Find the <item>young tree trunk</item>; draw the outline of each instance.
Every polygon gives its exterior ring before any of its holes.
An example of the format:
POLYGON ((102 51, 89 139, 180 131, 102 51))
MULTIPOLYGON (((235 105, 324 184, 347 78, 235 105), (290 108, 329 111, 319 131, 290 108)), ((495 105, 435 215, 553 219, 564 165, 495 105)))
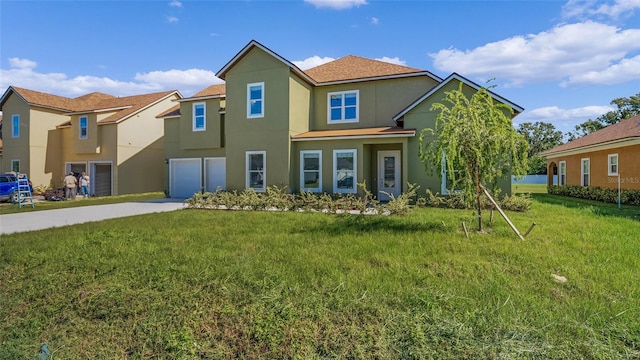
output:
POLYGON ((483 231, 482 217, 481 210, 482 212, 481 205, 481 190, 479 178, 479 170, 478 168, 474 168, 474 178, 476 186, 476 202, 478 218, 478 231, 481 232, 483 231))

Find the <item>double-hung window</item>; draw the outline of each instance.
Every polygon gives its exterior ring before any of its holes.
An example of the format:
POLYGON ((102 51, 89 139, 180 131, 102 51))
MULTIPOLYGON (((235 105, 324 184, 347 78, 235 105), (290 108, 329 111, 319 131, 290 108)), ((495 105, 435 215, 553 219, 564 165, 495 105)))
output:
POLYGON ((88 135, 88 117, 84 116, 83 116, 79 118, 79 139, 87 139, 88 135))
POLYGON ((618 154, 611 154, 609 155, 608 156, 608 175, 611 176, 617 176, 618 174, 618 154))
POLYGON ((264 117, 264 82, 260 82, 258 83, 251 83, 247 85, 247 118, 259 118, 264 117))
POLYGON ((266 182, 266 151, 246 151, 246 188, 252 188, 258 192, 264 192, 266 188, 265 184, 266 182))
POLYGON ((566 161, 560 161, 559 164, 559 177, 558 182, 559 180, 559 185, 562 186, 566 185, 566 161))
POLYGON ((13 115, 12 116, 12 129, 11 133, 13 138, 16 138, 20 136, 20 115, 16 114, 15 114, 13 115))
POLYGON ((357 180, 357 151, 354 149, 346 149, 342 150, 333 150, 333 192, 338 193, 356 193, 357 180))
POLYGON ((192 125, 192 131, 206 131, 206 108, 205 103, 194 103, 192 110, 193 114, 192 125))
POLYGON ((589 186, 590 184, 590 178, 589 180, 590 172, 590 159, 588 158, 584 158, 582 159, 581 160, 581 185, 584 186, 589 186))
POLYGON ((316 192, 322 192, 322 152, 314 150, 315 151, 300 151, 300 188, 307 191, 316 192))
POLYGON ((15 172, 17 174, 21 173, 20 172, 20 160, 11 160, 11 171, 15 172))
POLYGON ((354 90, 352 91, 334 92, 328 93, 328 124, 343 123, 351 123, 359 121, 359 90, 354 90))

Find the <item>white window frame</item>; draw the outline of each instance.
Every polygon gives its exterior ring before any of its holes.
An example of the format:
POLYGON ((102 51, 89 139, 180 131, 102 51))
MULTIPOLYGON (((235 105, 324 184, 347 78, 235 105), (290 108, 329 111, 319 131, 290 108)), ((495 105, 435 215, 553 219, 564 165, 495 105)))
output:
POLYGON ((590 158, 582 158, 581 161, 581 186, 590 186, 590 158), (587 171, 585 174, 585 162, 587 165, 587 171), (585 175, 587 175, 587 181, 585 184, 584 178, 585 180, 585 175))
POLYGON ((558 167, 558 184, 561 186, 566 186, 567 182, 566 181, 566 161, 560 161, 558 167))
POLYGON ((619 157, 617 153, 615 154, 609 154, 608 157, 608 176, 617 176, 619 173, 619 157), (615 171, 612 171, 612 166, 615 166, 615 171), (615 159, 615 164, 612 163, 612 159, 615 159))
POLYGON ((357 193, 357 149, 337 149, 333 151, 333 164, 332 168, 333 176, 333 193, 357 193), (337 167, 338 163, 337 158, 338 153, 344 153, 347 152, 351 152, 353 155, 353 183, 352 188, 348 189, 338 189, 338 177, 337 175, 338 171, 337 167))
POLYGON ((304 151, 300 151, 300 189, 317 193, 322 193, 322 150, 306 150, 304 151), (318 173, 318 188, 307 188, 305 185, 305 176, 304 176, 306 172, 316 172, 316 170, 305 171, 304 166, 304 156, 308 154, 318 154, 318 159, 319 167, 317 171, 318 173))
POLYGON ((15 174, 19 174, 20 172, 21 167, 20 164, 20 160, 18 159, 12 159, 10 163, 11 172, 12 171, 17 173, 15 174), (16 166, 17 163, 17 167, 16 166), (15 169, 17 168, 17 170, 15 169))
POLYGON ((89 121, 87 116, 81 116, 80 115, 78 124, 79 126, 79 130, 78 135, 79 139, 87 139, 88 137, 88 121, 89 121), (82 127, 82 122, 83 118, 85 120, 85 124, 84 128, 85 130, 85 134, 83 137, 82 133, 83 125, 82 127))
POLYGON ((264 118, 265 101, 265 86, 264 82, 257 82, 255 83, 251 83, 247 84, 247 118, 264 118), (261 103, 260 112, 252 115, 251 109, 252 111, 251 103, 252 99, 251 98, 251 88, 258 86, 261 88, 261 97, 259 100, 261 103))
POLYGON ((253 188, 257 192, 265 192, 267 187, 266 183, 267 175, 266 169, 267 171, 266 156, 266 151, 246 151, 246 155, 245 162, 246 163, 245 170, 245 178, 246 176, 245 187, 246 189, 253 188), (263 165, 262 169, 254 170, 250 170, 251 161, 250 160, 252 155, 263 155, 263 165), (260 175, 260 170, 262 173, 262 178, 263 182, 262 184, 262 188, 253 187, 250 183, 251 175, 250 177, 250 172, 255 172, 257 171, 260 175))
POLYGON ((359 97, 359 90, 347 90, 349 91, 329 92, 327 95, 327 123, 330 124, 355 123, 359 122, 359 106, 360 102, 359 97), (355 115, 355 119, 345 119, 345 111, 346 107, 344 99, 344 95, 354 93, 355 93, 356 97, 356 102, 355 109, 356 113, 355 115), (338 95, 342 96, 341 115, 341 119, 337 120, 331 120, 331 112, 332 108, 331 103, 331 97, 338 95))
POLYGON ((20 115, 18 114, 13 114, 12 117, 12 128, 11 135, 12 133, 12 138, 18 138, 20 135, 20 115))
POLYGON ((196 103, 192 103, 192 131, 196 132, 197 131, 205 131, 206 129, 206 103, 204 102, 200 102, 196 103), (202 114, 203 121, 203 125, 201 128, 197 126, 197 118, 200 117, 196 115, 196 108, 201 105, 203 109, 203 116, 202 114))

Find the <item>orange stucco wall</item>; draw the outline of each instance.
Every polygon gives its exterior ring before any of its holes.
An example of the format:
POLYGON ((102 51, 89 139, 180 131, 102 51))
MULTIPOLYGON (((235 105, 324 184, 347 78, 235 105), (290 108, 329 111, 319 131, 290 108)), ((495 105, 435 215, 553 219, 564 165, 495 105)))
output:
POLYGON ((619 169, 621 188, 626 189, 640 189, 640 145, 627 146, 596 151, 548 158, 547 162, 548 166, 553 163, 559 167, 560 161, 566 161, 567 185, 581 185, 581 159, 590 158, 590 186, 606 188, 618 188, 618 176, 609 176, 608 171, 608 156, 614 154, 618 154, 619 169))

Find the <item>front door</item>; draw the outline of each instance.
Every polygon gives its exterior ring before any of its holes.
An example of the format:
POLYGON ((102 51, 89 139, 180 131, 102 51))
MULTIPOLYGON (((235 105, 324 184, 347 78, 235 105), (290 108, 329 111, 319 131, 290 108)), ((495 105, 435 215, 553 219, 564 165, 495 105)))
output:
POLYGON ((400 195, 401 191, 400 166, 400 150, 394 150, 392 151, 378 151, 378 199, 381 201, 385 201, 390 200, 390 196, 387 194, 393 194, 396 198, 400 195))

